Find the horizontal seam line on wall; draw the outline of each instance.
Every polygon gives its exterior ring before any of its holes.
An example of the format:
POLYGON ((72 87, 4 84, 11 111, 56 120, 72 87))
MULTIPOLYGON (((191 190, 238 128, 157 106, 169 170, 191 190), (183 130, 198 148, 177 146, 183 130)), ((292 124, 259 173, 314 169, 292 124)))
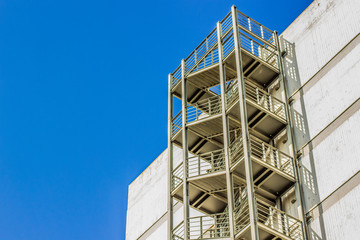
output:
POLYGON ((350 110, 351 110, 351 108, 359 102, 360 98, 359 96, 349 107, 348 107, 333 120, 318 133, 311 139, 307 142, 301 147, 296 151, 299 152, 309 145, 312 142, 317 138, 324 132, 334 124, 338 120, 350 110))
MULTIPOLYGON (((339 191, 353 180, 354 180, 356 176, 360 173, 360 170, 357 171, 357 172, 342 184, 332 192, 325 198, 317 204, 310 209, 306 214, 308 215, 310 214, 317 208, 321 205, 322 205, 326 202, 330 200, 331 200, 332 196, 333 196, 339 191)), ((325 211, 327 210, 326 208, 325 211)))
MULTIPOLYGON (((137 240, 141 240, 145 235, 146 234, 158 223, 167 215, 168 211, 165 212, 165 213, 148 228, 137 238, 137 240)), ((177 202, 176 204, 175 202, 174 209, 178 204, 179 206, 179 202, 177 202)), ((157 229, 156 227, 153 231, 157 229)))
POLYGON ((353 38, 340 50, 327 62, 313 75, 300 87, 289 97, 289 99, 293 99, 295 96, 297 94, 308 84, 323 70, 336 58, 341 54, 342 54, 342 51, 348 47, 356 38, 360 36, 360 33, 359 33, 353 38))

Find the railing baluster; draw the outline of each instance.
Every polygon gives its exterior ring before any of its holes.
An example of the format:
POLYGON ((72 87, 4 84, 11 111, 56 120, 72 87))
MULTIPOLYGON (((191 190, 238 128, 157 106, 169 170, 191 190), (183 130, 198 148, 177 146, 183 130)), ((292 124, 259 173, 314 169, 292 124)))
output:
POLYGON ((200 235, 201 233, 200 238, 204 237, 203 236, 203 218, 201 215, 200 222, 200 235))
POLYGON ((266 163, 267 162, 266 159, 266 150, 264 142, 261 143, 262 147, 262 151, 263 159, 266 163))
POLYGON ((210 157, 211 158, 210 162, 212 169, 211 168, 212 172, 215 168, 214 155, 212 151, 210 157))
POLYGON ((252 54, 256 55, 255 54, 254 51, 254 44, 252 39, 251 41, 251 50, 252 54))
POLYGON ((211 109, 211 105, 210 98, 208 98, 208 108, 209 114, 210 116, 212 112, 211 109))
POLYGON ((198 104, 197 102, 195 106, 196 110, 195 117, 197 121, 198 119, 198 104))
POLYGON ((200 158, 200 154, 198 157, 198 175, 202 174, 201 173, 200 169, 201 167, 200 158))
POLYGON ((211 53, 211 58, 212 60, 211 62, 213 65, 214 61, 214 49, 211 53))
POLYGON ((195 48, 194 57, 194 64, 198 63, 197 62, 197 51, 195 48))
POLYGON ((274 224, 273 219, 274 221, 273 216, 273 211, 271 207, 269 207, 269 214, 270 224, 271 228, 274 228, 274 224))

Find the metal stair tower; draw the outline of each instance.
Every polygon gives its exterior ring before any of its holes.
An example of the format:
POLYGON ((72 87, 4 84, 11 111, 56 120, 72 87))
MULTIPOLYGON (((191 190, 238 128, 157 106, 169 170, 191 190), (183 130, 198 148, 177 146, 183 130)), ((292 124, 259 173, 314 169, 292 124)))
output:
POLYGON ((168 213, 168 239, 175 240, 218 239, 234 239, 260 240, 275 239, 298 240, 307 239, 302 206, 299 172, 293 147, 292 124, 287 95, 281 40, 276 32, 269 29, 240 12, 233 6, 230 12, 187 58, 182 60, 180 65, 173 73, 169 74, 168 131, 169 172, 168 213), (282 201, 292 193, 296 199, 297 213, 293 216, 282 201), (182 148, 182 162, 178 165, 174 164, 174 146, 182 148), (181 99, 181 112, 173 112, 176 99, 181 99), (179 203, 182 207, 181 214, 175 214, 175 207, 179 203), (193 214, 195 208, 200 214, 193 214))

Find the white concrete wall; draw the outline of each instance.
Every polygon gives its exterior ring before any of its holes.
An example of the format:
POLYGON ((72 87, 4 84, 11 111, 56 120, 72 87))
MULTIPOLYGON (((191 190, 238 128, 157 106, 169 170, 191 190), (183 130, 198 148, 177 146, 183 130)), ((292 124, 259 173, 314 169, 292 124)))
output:
POLYGON ((359 239, 360 234, 360 230, 359 226, 360 218, 359 210, 360 202, 360 185, 359 185, 350 192, 343 196, 340 200, 335 203, 323 213, 321 218, 317 218, 311 223, 310 227, 310 231, 311 239, 316 240, 322 240, 326 239, 331 240, 335 239, 352 240, 359 239))
POLYGON ((309 209, 315 204, 324 199, 342 184, 360 170, 360 162, 358 157, 360 153, 358 145, 359 145, 360 121, 360 111, 358 111, 322 141, 311 151, 302 157, 302 170, 305 181, 304 180, 304 185, 306 193, 307 205, 307 209, 309 209))
MULTIPOLYGON (((140 239, 166 239, 167 233, 167 219, 164 215, 167 211, 168 175, 168 152, 167 148, 163 153, 156 158, 150 166, 129 185, 128 196, 127 222, 126 229, 126 240, 135 240, 142 236, 144 236, 140 239), (153 227, 152 225, 158 221, 158 220, 165 220, 153 227)), ((173 164, 175 169, 182 162, 182 149, 174 146, 173 157, 173 164)), ((177 209, 174 215, 174 227, 183 219, 183 208, 181 207, 177 209)))
POLYGON ((353 38, 360 32, 360 16, 359 12, 360 6, 360 1, 356 0, 317 0, 312 3, 282 34, 286 40, 295 43, 301 83, 303 84, 320 69, 353 38))
MULTIPOLYGON (((360 45, 356 45, 353 49, 326 72, 321 77, 311 88, 305 90, 301 99, 297 98, 294 104, 294 109, 302 115, 306 114, 306 119, 309 131, 308 135, 312 138, 322 130, 348 107, 359 97, 360 89, 359 79, 360 69, 360 45)), ((297 56, 306 55, 306 53, 301 53, 297 51, 297 56)))
MULTIPOLYGON (((282 35, 286 40, 294 44, 296 52, 296 62, 298 66, 298 76, 293 76, 289 67, 287 76, 292 93, 301 88, 294 96, 293 106, 298 122, 296 131, 297 149, 310 141, 309 145, 302 150, 301 169, 305 194, 305 206, 307 211, 316 206, 315 211, 321 210, 319 214, 315 215, 311 223, 310 228, 312 239, 358 239, 360 234, 358 226, 360 218, 360 186, 356 187, 350 192, 335 199, 332 194, 340 187, 360 170, 360 150, 359 146, 360 140, 360 111, 358 107, 354 107, 342 114, 346 110, 360 98, 360 0, 319 0, 313 2, 302 15, 289 26, 282 35), (331 207, 323 208, 323 204, 328 205, 330 201, 331 207)), ((290 65, 294 60, 291 55, 288 56, 290 65)), ((312 215, 313 211, 308 214, 312 215)))
MULTIPOLYGON (((282 36, 287 40, 294 43, 301 84, 303 87, 302 91, 296 94, 293 107, 304 119, 306 136, 299 147, 314 137, 360 97, 360 45, 356 42, 324 69, 314 76, 318 71, 352 40, 360 33, 360 0, 319 0, 312 3, 304 13, 286 29, 282 36), (306 85, 303 84, 309 81, 306 85)), ((330 180, 338 184, 329 184, 318 179, 322 189, 327 188, 321 198, 325 197, 332 191, 350 177, 347 171, 354 173, 360 169, 355 160, 360 153, 356 146, 360 139, 355 132, 359 130, 355 120, 349 119, 347 127, 339 128, 311 152, 314 156, 320 176, 322 175, 321 170, 338 176, 330 180), (347 163, 341 165, 344 174, 335 171, 339 169, 338 162, 347 163), (356 165, 345 166, 352 163, 356 165), (337 160, 342 157, 342 161, 337 160)), ((303 156, 304 166, 309 168, 306 164, 308 156, 303 156)))
POLYGON ((154 223, 166 212, 167 204, 167 157, 168 153, 165 151, 139 176, 138 176, 136 180, 129 185, 127 218, 126 239, 129 240, 135 240, 148 228, 154 223))
MULTIPOLYGON (((168 175, 167 171, 168 165, 168 152, 166 149, 150 166, 129 185, 128 198, 127 220, 126 233, 126 240, 135 240, 138 238, 162 216, 166 213, 167 209, 168 175)), ((174 165, 177 166, 180 162, 182 158, 182 153, 181 149, 175 147, 174 152, 174 165)), ((157 234, 164 234, 159 230, 157 230, 154 236, 157 234)))

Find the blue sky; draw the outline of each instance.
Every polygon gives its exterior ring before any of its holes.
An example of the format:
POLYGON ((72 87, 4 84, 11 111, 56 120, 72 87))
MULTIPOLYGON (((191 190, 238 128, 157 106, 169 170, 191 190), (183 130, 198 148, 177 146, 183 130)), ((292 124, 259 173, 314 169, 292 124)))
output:
POLYGON ((311 2, 310 0, 287 1, 249 0, 245 1, 215 0, 158 1, 66 0, 58 1, 46 0, 0 0, 0 225, 0 240, 112 240, 125 239, 127 196, 127 187, 167 146, 167 75, 175 69, 182 58, 186 57, 229 11, 234 3, 241 11, 272 29, 282 32, 311 2))

